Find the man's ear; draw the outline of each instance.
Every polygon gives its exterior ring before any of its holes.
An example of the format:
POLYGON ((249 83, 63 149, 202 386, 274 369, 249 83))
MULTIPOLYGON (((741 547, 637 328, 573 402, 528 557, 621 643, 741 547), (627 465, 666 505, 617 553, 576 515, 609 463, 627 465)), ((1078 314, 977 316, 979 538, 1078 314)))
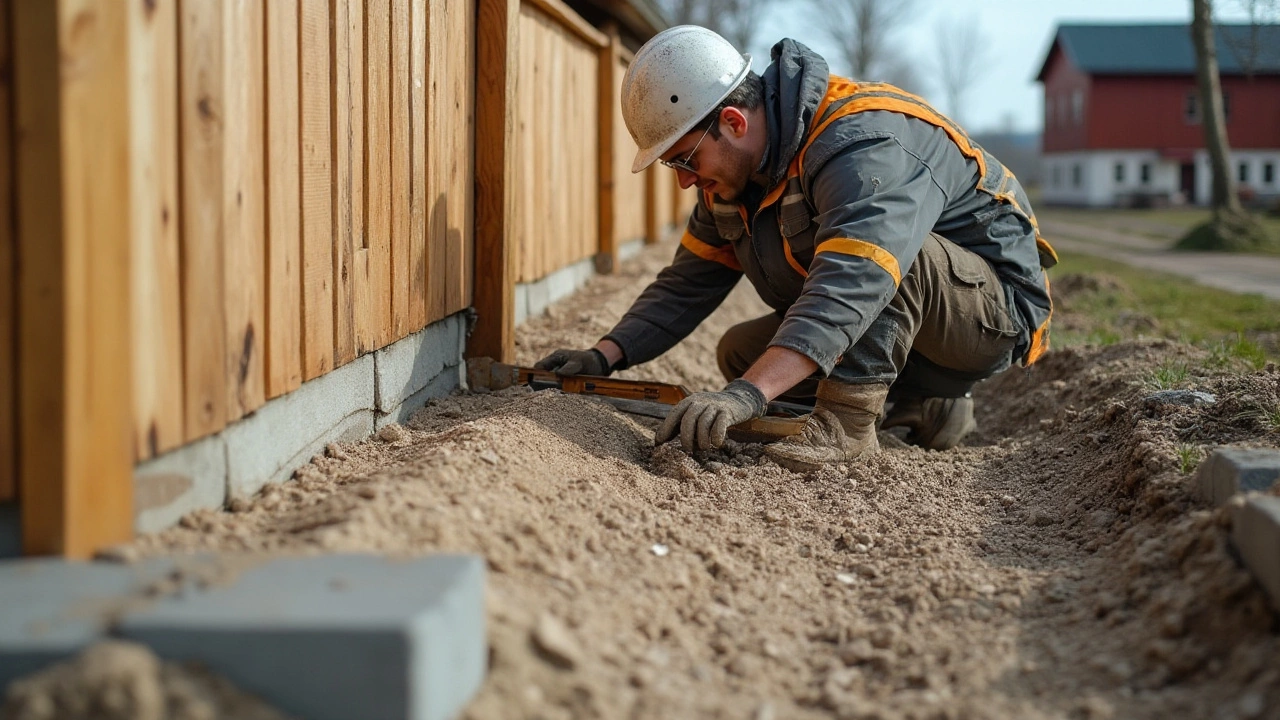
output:
POLYGON ((745 114, 738 107, 730 106, 721 111, 720 121, 728 126, 729 131, 735 138, 741 138, 745 136, 748 128, 748 120, 745 114))

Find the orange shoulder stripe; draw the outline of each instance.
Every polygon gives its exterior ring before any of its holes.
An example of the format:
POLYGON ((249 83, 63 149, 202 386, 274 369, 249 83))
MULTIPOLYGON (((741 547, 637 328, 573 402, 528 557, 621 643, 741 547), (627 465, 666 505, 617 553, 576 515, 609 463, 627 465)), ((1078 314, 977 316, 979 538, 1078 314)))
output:
POLYGON ((866 241, 847 238, 835 238, 822 243, 815 249, 815 255, 824 252, 833 252, 870 259, 887 272, 892 278, 896 287, 901 283, 901 273, 899 264, 896 258, 885 249, 866 241))
POLYGON ((698 239, 686 230, 681 239, 681 245, 700 258, 719 263, 733 270, 741 272, 742 268, 731 246, 723 246, 719 247, 713 246, 698 239))

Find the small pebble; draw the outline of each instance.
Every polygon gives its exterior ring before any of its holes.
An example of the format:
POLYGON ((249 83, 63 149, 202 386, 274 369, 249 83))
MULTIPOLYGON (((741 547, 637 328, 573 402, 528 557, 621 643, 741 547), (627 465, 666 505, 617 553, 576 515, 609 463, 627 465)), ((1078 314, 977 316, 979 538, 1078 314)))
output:
POLYGON ((670 551, 668 546, 663 544, 653 544, 650 551, 657 557, 664 557, 668 555, 670 551))

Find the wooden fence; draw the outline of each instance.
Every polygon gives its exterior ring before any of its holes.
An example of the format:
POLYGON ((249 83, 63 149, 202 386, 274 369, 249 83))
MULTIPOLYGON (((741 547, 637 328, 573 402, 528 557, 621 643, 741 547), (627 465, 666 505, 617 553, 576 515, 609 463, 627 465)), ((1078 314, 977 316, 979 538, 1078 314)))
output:
POLYGON ((656 238, 696 201, 665 169, 630 175, 634 147, 617 111, 618 90, 629 56, 616 33, 593 27, 555 0, 0 0, 0 501, 21 500, 25 550, 81 556, 132 533, 132 465, 220 430, 275 397, 472 305, 481 318, 467 351, 511 358, 514 286, 593 256, 607 272, 622 242, 656 238))

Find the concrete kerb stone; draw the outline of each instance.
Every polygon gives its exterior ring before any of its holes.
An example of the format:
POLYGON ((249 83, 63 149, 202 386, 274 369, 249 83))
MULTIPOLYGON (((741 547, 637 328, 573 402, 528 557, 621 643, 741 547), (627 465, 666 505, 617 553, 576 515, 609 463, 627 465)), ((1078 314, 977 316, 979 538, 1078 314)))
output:
POLYGON ((461 364, 466 319, 460 314, 455 314, 389 346, 374 353, 376 380, 376 409, 382 414, 392 413, 403 403, 426 387, 447 368, 461 364))
POLYGON ((1268 594, 1273 609, 1280 612, 1280 497, 1260 495, 1254 495, 1233 511, 1232 526, 1232 541, 1244 564, 1268 594))
POLYGON ((135 501, 135 531, 139 533, 156 532, 174 524, 184 515, 197 509, 220 508, 225 504, 227 497, 227 449, 225 440, 218 435, 194 442, 135 466, 134 475, 135 501))
POLYGON ((358 440, 372 434, 375 400, 375 363, 373 355, 366 355, 325 375, 303 384, 298 390, 269 402, 252 415, 229 427, 222 433, 228 452, 227 493, 228 498, 251 496, 269 482, 278 482, 288 479, 296 468, 306 463, 329 442, 358 440))
POLYGON ((165 560, 154 560, 136 565, 79 562, 56 559, 22 559, 0 562, 0 663, 0 695, 13 680, 70 657, 88 645, 106 636, 111 622, 129 598, 140 598, 142 589, 171 570, 172 562, 165 560))
POLYGON ((125 616, 117 630, 123 637, 145 643, 166 659, 199 662, 288 713, 314 720, 379 719, 444 720, 455 716, 480 686, 486 667, 484 561, 476 556, 436 556, 407 560, 361 555, 279 558, 241 571, 234 581, 167 598, 125 616))
POLYGON ((1217 506, 1221 506, 1237 493, 1267 490, 1280 481, 1280 451, 1267 449, 1225 447, 1214 450, 1206 460, 1200 464, 1193 478, 1193 487, 1201 498, 1217 506))

